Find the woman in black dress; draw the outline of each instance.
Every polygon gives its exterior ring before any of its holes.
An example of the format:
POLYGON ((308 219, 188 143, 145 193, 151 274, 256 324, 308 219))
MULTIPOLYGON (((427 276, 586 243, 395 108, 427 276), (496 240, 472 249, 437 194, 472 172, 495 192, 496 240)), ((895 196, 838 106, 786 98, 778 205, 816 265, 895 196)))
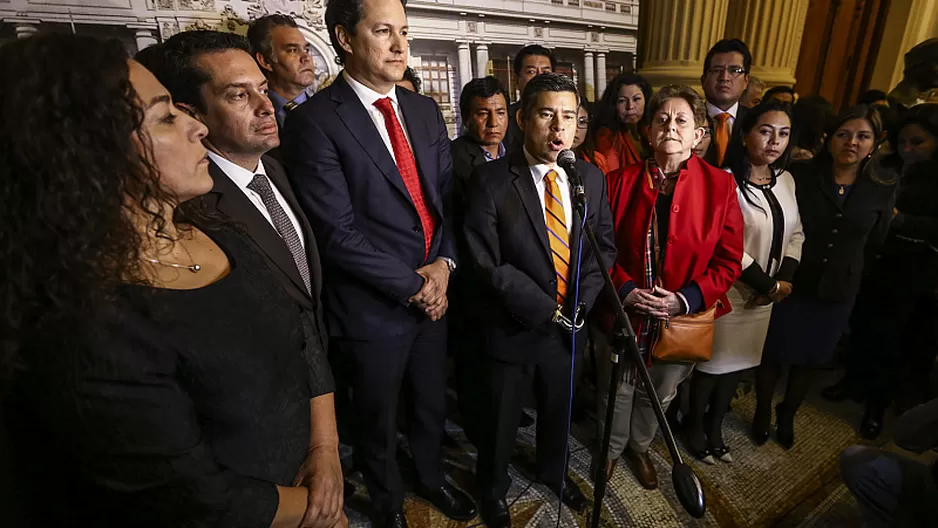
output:
POLYGON ((757 407, 753 424, 753 435, 759 444, 769 436, 772 396, 783 366, 790 367, 784 400, 776 406, 778 442, 788 449, 794 445, 794 417, 812 383, 816 367, 832 361, 836 345, 846 327, 863 272, 865 257, 873 253, 883 240, 893 215, 895 179, 875 171, 876 163, 872 161, 882 129, 878 113, 864 104, 850 109, 838 118, 825 150, 810 162, 793 165, 790 169, 796 184, 796 194, 805 237, 800 265, 794 277, 791 296, 773 309, 761 363, 756 372, 757 407))
POLYGON ((846 374, 840 382, 822 391, 824 398, 835 401, 851 398, 867 402, 860 428, 862 437, 873 440, 881 433, 885 411, 896 397, 898 410, 907 409, 928 399, 925 389, 935 356, 936 335, 934 322, 938 313, 935 292, 938 287, 938 155, 938 104, 924 104, 911 108, 891 134, 891 142, 897 147, 896 152, 883 162, 902 175, 897 196, 896 210, 886 241, 871 263, 869 273, 864 279, 851 320, 851 336, 846 362, 846 374), (896 279, 900 277, 902 287, 896 287, 896 279))
POLYGON ((268 527, 345 526, 341 509, 330 519, 306 517, 308 489, 292 486, 311 446, 309 399, 331 389, 331 376, 310 369, 300 314, 249 242, 231 226, 205 231, 173 220, 182 203, 213 189, 204 146, 206 127, 175 108, 165 88, 142 66, 129 60, 120 42, 54 34, 13 42, 0 49, 0 102, 5 120, 0 135, 2 292, 4 418, 11 441, 17 500, 34 526, 268 527))

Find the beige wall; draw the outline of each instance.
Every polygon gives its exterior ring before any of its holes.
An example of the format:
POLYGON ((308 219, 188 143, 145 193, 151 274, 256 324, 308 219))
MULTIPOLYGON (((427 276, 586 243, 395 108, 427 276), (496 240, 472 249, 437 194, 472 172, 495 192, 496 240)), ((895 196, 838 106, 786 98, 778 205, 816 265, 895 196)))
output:
POLYGON ((887 16, 886 25, 871 80, 870 88, 888 92, 901 80, 904 66, 903 57, 906 52, 917 44, 930 38, 938 37, 938 0, 892 0, 887 16))

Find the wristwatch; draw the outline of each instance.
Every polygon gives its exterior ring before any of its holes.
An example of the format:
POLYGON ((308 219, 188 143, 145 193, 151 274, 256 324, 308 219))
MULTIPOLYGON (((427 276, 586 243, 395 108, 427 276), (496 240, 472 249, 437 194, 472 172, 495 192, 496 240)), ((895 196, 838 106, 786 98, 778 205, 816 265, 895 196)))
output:
POLYGON ((446 257, 440 257, 440 259, 444 261, 447 265, 450 273, 453 273, 456 269, 457 266, 455 261, 453 259, 446 257))

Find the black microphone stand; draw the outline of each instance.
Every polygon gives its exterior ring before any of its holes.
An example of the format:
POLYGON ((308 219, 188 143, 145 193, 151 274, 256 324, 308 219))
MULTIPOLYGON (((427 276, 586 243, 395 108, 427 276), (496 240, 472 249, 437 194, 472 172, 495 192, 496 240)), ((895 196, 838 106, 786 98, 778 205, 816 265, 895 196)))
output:
POLYGON ((672 482, 679 500, 684 509, 695 518, 702 518, 706 509, 704 494, 699 480, 690 466, 683 461, 672 432, 669 426, 652 381, 638 349, 636 336, 626 313, 623 308, 608 268, 604 260, 594 233, 588 221, 584 221, 586 198, 582 182, 574 169, 566 171, 571 180, 575 219, 582 227, 582 233, 586 235, 592 253, 601 271, 604 281, 603 289, 616 317, 612 357, 613 367, 608 390, 606 415, 594 484, 594 502, 590 527, 599 528, 603 500, 607 489, 606 466, 611 438, 611 425, 613 420, 618 382, 622 378, 625 360, 635 365, 645 390, 649 397, 673 463, 672 482))

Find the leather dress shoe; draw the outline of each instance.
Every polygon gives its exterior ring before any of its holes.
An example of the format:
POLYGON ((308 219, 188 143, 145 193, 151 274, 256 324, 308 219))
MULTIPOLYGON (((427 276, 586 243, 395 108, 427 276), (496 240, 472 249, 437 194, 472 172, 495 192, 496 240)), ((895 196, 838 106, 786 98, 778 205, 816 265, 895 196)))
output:
POLYGON ((626 457, 639 482, 645 489, 652 490, 656 489, 658 486, 657 472, 647 452, 642 453, 638 453, 631 450, 626 450, 626 457))
POLYGON ((492 528, 511 528, 511 520, 507 502, 503 499, 483 499, 480 505, 481 517, 487 527, 492 528))
POLYGON ((883 426, 885 411, 885 406, 867 403, 863 418, 861 422, 860 433, 863 438, 869 440, 874 440, 878 437, 882 430, 883 426))
POLYGON ((588 500, 573 480, 567 475, 564 480, 564 484, 561 499, 563 503, 572 510, 578 513, 582 513, 589 504, 588 500))
POLYGON ((379 526, 382 528, 407 528, 408 526, 405 515, 401 512, 395 512, 384 515, 379 526))
POLYGON ((431 489, 420 486, 417 490, 417 495, 431 504, 438 510, 446 516, 457 521, 468 521, 472 519, 476 516, 476 508, 471 498, 466 494, 457 488, 448 483, 444 483, 444 485, 435 489, 431 489))

